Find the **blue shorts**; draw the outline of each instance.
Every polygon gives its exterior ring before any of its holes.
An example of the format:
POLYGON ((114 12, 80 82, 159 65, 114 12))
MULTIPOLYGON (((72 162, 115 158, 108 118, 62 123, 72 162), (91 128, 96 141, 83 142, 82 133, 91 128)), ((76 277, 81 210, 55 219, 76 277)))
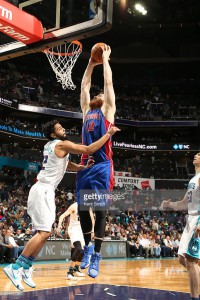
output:
POLYGON ((85 190, 91 190, 98 191, 100 190, 109 192, 113 190, 114 182, 113 161, 109 160, 103 162, 95 164, 91 167, 80 171, 77 174, 76 187, 76 191, 77 203, 81 205, 81 196, 80 191, 85 190))

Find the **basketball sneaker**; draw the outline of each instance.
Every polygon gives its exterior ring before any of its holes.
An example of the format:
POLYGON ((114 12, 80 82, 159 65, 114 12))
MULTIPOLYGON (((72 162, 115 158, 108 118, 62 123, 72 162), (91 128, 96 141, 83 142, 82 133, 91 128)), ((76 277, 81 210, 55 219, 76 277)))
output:
POLYGON ((81 272, 78 266, 75 266, 74 269, 74 275, 78 277, 84 277, 85 275, 85 274, 81 272))
POLYGON ((92 244, 89 246, 84 246, 84 256, 81 262, 80 268, 82 269, 86 269, 89 266, 92 254, 93 254, 94 249, 94 245, 92 244))
POLYGON ((67 274, 67 279, 70 280, 78 280, 78 278, 74 276, 74 272, 72 271, 68 271, 67 274))
POLYGON ((31 267, 28 269, 22 269, 22 278, 25 283, 29 286, 33 288, 37 287, 36 286, 36 285, 33 280, 32 277, 33 268, 31 267))
POLYGON ((100 253, 96 253, 96 252, 92 254, 90 265, 88 271, 88 275, 93 278, 96 278, 98 276, 99 272, 99 263, 102 258, 100 253))
POLYGON ((17 270, 15 270, 12 268, 12 264, 9 265, 3 269, 4 272, 7 276, 12 282, 18 290, 23 291, 24 289, 24 288, 21 282, 22 278, 22 269, 23 269, 22 267, 17 270))

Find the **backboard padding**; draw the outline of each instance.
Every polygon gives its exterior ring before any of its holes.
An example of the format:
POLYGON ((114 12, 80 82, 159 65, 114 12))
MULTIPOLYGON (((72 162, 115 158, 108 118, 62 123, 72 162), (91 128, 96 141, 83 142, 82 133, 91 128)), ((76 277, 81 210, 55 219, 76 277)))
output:
POLYGON ((0 49, 0 61, 28 54, 42 51, 47 48, 66 42, 70 42, 76 39, 81 40, 91 36, 97 35, 110 29, 112 25, 113 0, 100 0, 100 5, 97 13, 93 19, 90 19, 89 8, 89 4, 88 0, 45 0, 41 1, 33 0, 25 1, 19 1, 19 7, 20 7, 27 12, 32 14, 42 22, 44 29, 44 39, 41 41, 27 46, 23 43, 14 41, 13 39, 0 33, 0 38, 1 42, 0 49))

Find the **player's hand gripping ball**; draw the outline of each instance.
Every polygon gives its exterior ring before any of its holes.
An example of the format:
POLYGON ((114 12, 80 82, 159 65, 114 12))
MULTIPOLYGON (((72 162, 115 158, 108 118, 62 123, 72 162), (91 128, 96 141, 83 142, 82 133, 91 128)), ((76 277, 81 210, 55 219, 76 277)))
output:
POLYGON ((102 64, 103 63, 103 59, 102 57, 103 51, 101 47, 105 46, 107 44, 103 43, 98 43, 94 45, 91 50, 91 55, 92 59, 98 63, 102 64))

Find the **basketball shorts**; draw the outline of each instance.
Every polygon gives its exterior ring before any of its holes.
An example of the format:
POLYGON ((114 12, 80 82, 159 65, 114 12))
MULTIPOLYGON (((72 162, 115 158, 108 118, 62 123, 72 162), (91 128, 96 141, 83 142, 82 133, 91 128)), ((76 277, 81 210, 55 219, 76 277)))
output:
POLYGON ((54 190, 51 185, 44 183, 42 183, 38 181, 38 182, 33 185, 30 190, 28 198, 28 209, 27 211, 32 220, 33 227, 34 229, 49 232, 51 232, 52 226, 55 220, 55 214, 56 210, 55 201, 55 195, 54 190))
POLYGON ((194 235, 195 231, 194 231, 196 226, 200 223, 200 215, 194 216, 189 215, 188 218, 187 222, 182 235, 179 246, 178 254, 184 257, 185 257, 185 254, 187 254, 193 257, 200 259, 200 239, 198 236, 197 240, 194 235))
POLYGON ((77 173, 76 187, 76 191, 77 203, 82 205, 81 200, 81 191, 84 190, 91 190, 98 191, 96 190, 108 191, 108 192, 112 191, 114 185, 114 181, 113 162, 110 160, 108 160, 103 162, 95 164, 92 167, 82 170, 77 173))
POLYGON ((71 247, 74 247, 74 242, 79 241, 80 241, 82 248, 83 248, 85 244, 83 235, 82 230, 80 225, 72 225, 68 227, 68 232, 70 239, 71 243, 71 247))

